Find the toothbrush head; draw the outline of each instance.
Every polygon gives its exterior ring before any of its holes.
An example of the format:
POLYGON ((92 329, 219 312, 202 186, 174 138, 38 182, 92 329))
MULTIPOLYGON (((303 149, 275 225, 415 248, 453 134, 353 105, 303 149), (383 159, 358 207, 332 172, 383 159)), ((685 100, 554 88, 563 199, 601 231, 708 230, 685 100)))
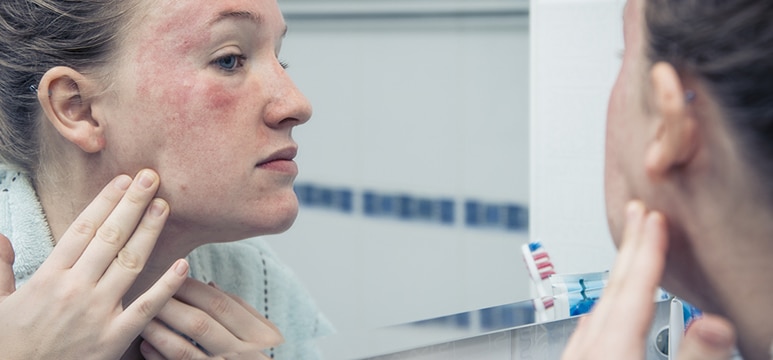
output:
MULTIPOLYGON (((554 267, 547 252, 541 244, 540 242, 533 242, 528 244, 529 255, 536 269, 539 279, 543 280, 556 273, 555 272, 554 267)), ((527 267, 529 262, 527 259, 527 267)), ((530 268, 530 272, 534 270, 530 268)))
POLYGON ((533 252, 541 248, 542 248, 542 246, 540 242, 531 242, 533 243, 529 243, 528 246, 530 251, 533 252))

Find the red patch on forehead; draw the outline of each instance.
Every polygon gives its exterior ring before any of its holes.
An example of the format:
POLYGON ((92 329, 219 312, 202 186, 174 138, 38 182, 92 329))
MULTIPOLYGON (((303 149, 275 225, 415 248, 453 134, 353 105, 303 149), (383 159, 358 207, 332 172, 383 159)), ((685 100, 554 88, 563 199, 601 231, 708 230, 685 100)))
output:
POLYGON ((196 47, 206 43, 210 38, 210 33, 205 27, 204 11, 191 7, 180 5, 184 2, 171 2, 156 10, 146 18, 146 24, 140 24, 141 34, 138 52, 135 57, 138 82, 137 92, 139 96, 148 99, 156 98, 163 95, 174 95, 175 90, 170 92, 169 88, 184 80, 187 75, 196 70, 190 59, 196 47), (167 85, 164 94, 158 93, 158 85, 161 81, 167 85))

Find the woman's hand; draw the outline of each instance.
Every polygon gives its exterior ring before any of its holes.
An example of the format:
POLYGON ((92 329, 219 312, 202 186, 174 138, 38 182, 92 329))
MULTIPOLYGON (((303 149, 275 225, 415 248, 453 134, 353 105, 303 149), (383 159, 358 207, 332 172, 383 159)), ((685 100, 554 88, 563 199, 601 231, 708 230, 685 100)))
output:
POLYGON ((145 169, 133 180, 124 174, 111 181, 78 217, 61 238, 48 258, 24 286, 16 290, 12 269, 13 251, 7 238, 0 236, 0 347, 4 359, 117 359, 155 316, 184 282, 187 276, 188 266, 184 260, 179 260, 149 289, 124 310, 122 298, 144 266, 153 248, 169 213, 169 207, 162 199, 153 199, 159 185, 158 174, 145 169))
MULTIPOLYGON (((626 209, 626 223, 623 240, 607 286, 599 302, 590 314, 581 319, 564 352, 562 359, 644 359, 645 348, 655 308, 654 297, 663 274, 668 243, 666 221, 660 213, 647 211, 641 202, 631 202, 626 209)), ((681 343, 678 360, 696 359, 709 360, 730 359, 734 339, 734 333, 729 323, 718 317, 706 314, 691 326, 681 343)))
POLYGON ((209 359, 247 360, 258 359, 269 359, 262 351, 278 345, 284 342, 279 330, 256 310, 236 295, 226 293, 213 284, 209 286, 194 279, 188 279, 175 296, 161 311, 155 320, 148 325, 142 333, 144 340, 140 348, 146 360, 209 359))

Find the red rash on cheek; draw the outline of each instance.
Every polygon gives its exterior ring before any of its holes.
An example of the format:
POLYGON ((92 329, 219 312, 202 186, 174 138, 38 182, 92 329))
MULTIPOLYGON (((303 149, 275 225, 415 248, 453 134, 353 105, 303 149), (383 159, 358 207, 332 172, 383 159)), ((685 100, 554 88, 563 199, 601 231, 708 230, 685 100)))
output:
POLYGON ((238 94, 238 90, 234 89, 230 89, 221 84, 211 84, 206 88, 208 109, 217 113, 222 117, 228 118, 227 114, 234 112, 236 108, 238 94))

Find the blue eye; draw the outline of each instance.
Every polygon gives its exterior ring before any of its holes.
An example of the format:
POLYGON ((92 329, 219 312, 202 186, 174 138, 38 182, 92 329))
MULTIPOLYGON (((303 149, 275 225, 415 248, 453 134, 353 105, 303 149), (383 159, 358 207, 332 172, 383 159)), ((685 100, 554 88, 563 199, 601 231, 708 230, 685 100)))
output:
POLYGON ((226 71, 234 71, 238 68, 243 66, 243 57, 236 55, 227 55, 219 58, 214 61, 214 64, 218 66, 222 69, 226 71))

